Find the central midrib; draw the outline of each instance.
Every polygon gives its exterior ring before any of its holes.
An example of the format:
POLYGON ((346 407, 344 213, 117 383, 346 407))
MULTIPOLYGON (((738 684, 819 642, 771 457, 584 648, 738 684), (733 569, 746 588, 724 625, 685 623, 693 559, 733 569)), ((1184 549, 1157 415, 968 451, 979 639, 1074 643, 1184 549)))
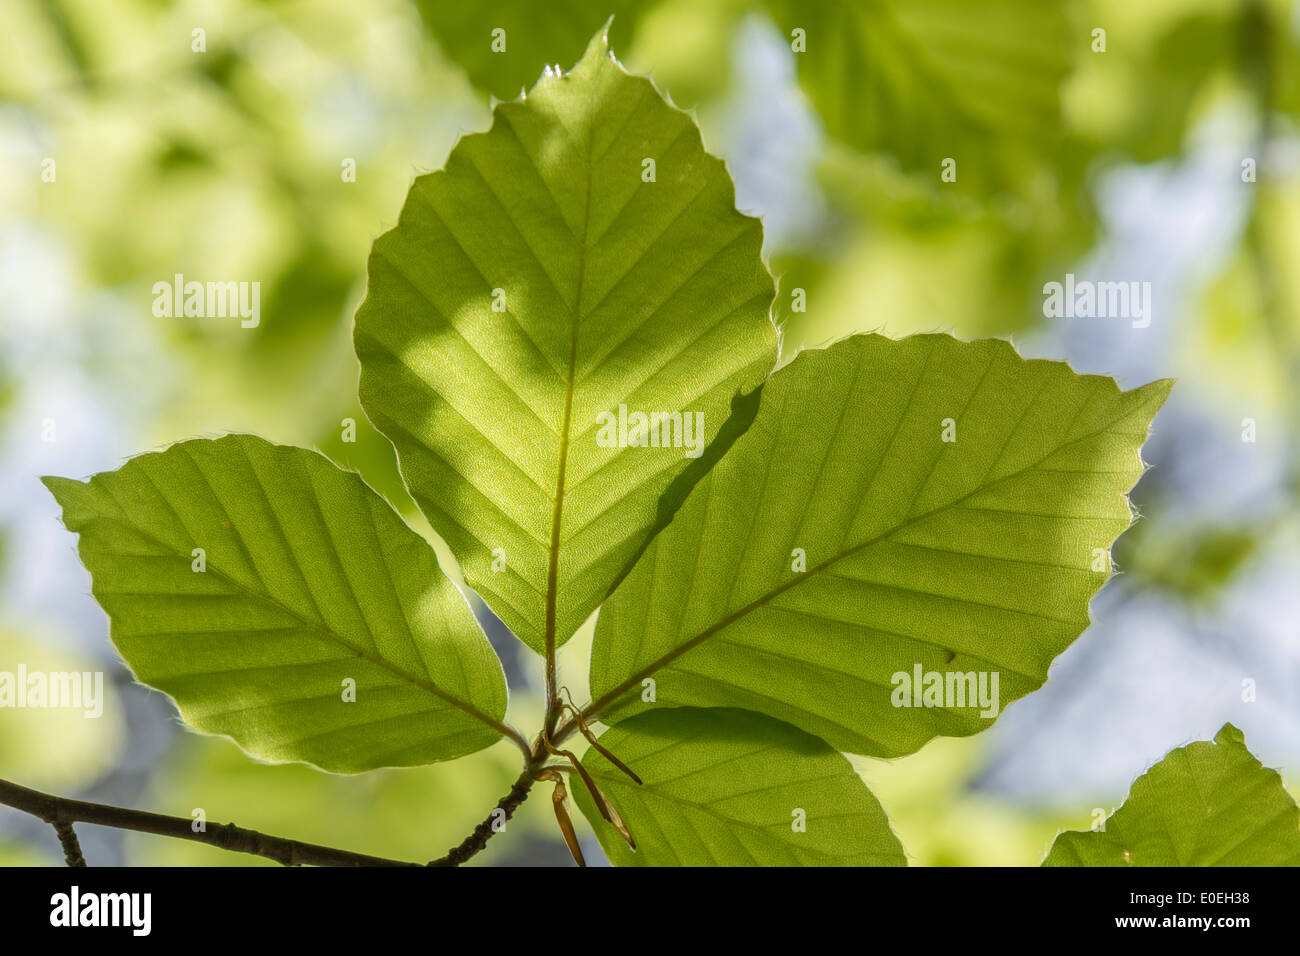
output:
POLYGON ((548 556, 544 641, 545 645, 547 697, 549 702, 555 699, 555 664, 560 538, 561 540, 566 476, 577 361, 578 336, 584 287, 592 185, 591 132, 589 128, 584 154, 585 176, 584 210, 581 236, 577 237, 578 259, 578 270, 575 294, 571 311, 571 335, 568 368, 561 428, 555 499, 548 556))

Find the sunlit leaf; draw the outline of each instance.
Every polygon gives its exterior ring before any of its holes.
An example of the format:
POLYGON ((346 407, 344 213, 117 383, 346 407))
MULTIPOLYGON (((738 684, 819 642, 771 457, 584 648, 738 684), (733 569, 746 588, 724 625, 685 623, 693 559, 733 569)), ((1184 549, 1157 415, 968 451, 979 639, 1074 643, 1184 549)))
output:
POLYGON ((337 773, 425 763, 469 754, 499 740, 506 703, 505 678, 464 597, 439 569, 433 551, 364 482, 314 452, 238 435, 183 442, 82 482, 64 478, 43 479, 63 508, 64 524, 80 536, 79 553, 92 576, 93 592, 111 619, 111 638, 139 680, 174 697, 186 723, 204 732, 228 735, 254 756, 276 761, 304 761, 337 773))
POLYGON ((752 402, 733 405, 733 398, 758 386, 776 359, 776 333, 768 314, 774 286, 760 259, 761 226, 735 210, 732 183, 722 163, 705 153, 691 117, 667 105, 648 81, 626 74, 598 35, 571 74, 546 76, 522 102, 498 105, 491 130, 462 139, 443 170, 415 180, 396 228, 377 239, 370 258, 368 295, 356 317, 355 344, 361 363, 360 399, 369 417, 396 445, 400 465, 414 499, 455 553, 466 579, 519 638, 536 650, 563 643, 600 603, 754 409, 752 402), (632 428, 609 430, 605 417, 666 416, 645 447, 634 447, 632 428))
POLYGON ((1300 866, 1300 809, 1284 788, 1278 772, 1262 766, 1246 747, 1243 733, 1231 724, 1225 724, 1213 741, 1198 741, 1174 750, 1135 781, 1126 802, 1104 822, 1104 829, 1086 832, 1070 831, 1059 835, 1042 865, 1046 866, 1300 866))
POLYGON ((741 706, 786 720, 848 752, 890 756, 911 752, 935 735, 968 735, 988 727, 1004 705, 1040 687, 1050 664, 1089 624, 1088 602, 1109 576, 1109 546, 1132 522, 1126 494, 1144 470, 1138 451, 1171 383, 1162 381, 1123 393, 1111 378, 1078 375, 1063 363, 1023 359, 1003 340, 963 343, 943 334, 900 339, 854 336, 825 350, 806 351, 767 382, 756 421, 691 497, 600 611, 593 646, 591 672, 592 711, 607 722, 662 705, 741 706), (932 674, 944 685, 935 705, 921 695, 932 674))
POLYGON ((638 847, 634 853, 614 828, 599 817, 593 799, 575 776, 570 787, 613 864, 628 866, 750 866, 773 865, 857 866, 904 866, 907 861, 881 807, 844 756, 809 734, 760 714, 740 710, 679 708, 646 713, 625 721, 602 736, 600 742, 632 767, 644 781, 639 786, 593 749, 582 761, 622 816, 638 847))

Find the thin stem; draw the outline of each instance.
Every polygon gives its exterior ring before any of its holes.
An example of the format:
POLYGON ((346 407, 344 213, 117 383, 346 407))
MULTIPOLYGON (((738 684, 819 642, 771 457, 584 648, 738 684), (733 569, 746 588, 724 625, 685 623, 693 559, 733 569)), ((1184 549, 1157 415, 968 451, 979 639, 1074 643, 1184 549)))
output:
POLYGON ((55 830, 65 855, 65 861, 69 867, 86 867, 87 863, 81 850, 78 838, 71 822, 60 821, 53 824, 55 830))
POLYGON ((489 814, 464 841, 443 857, 427 865, 439 867, 457 867, 482 850, 491 837, 502 829, 518 807, 526 800, 534 782, 537 769, 531 761, 512 786, 508 794, 500 800, 489 814))
MULTIPOLYGON (((190 819, 60 797, 0 779, 0 803, 32 815, 52 825, 58 834, 68 866, 86 866, 72 823, 79 822, 182 839, 272 859, 285 865, 350 866, 416 866, 420 864, 379 857, 273 836, 231 824, 212 824, 196 832, 190 819)), ((429 862, 428 866, 458 866, 479 852, 525 800, 546 757, 539 743, 537 752, 529 751, 529 761, 507 795, 498 802, 489 815, 464 841, 445 856, 429 862)))
MULTIPOLYGON (((577 722, 571 717, 566 717, 564 721, 560 723, 550 736, 550 740, 552 744, 558 746, 577 729, 577 722)), ((590 715, 585 715, 583 719, 590 719, 590 715)))
POLYGON ((366 855, 329 847, 271 836, 230 824, 214 824, 195 832, 192 819, 170 816, 60 797, 24 787, 5 780, 0 780, 0 802, 44 820, 59 831, 66 855, 69 851, 63 828, 71 832, 71 823, 80 822, 189 840, 237 852, 243 852, 275 860, 285 865, 358 866, 413 866, 417 864, 366 855))

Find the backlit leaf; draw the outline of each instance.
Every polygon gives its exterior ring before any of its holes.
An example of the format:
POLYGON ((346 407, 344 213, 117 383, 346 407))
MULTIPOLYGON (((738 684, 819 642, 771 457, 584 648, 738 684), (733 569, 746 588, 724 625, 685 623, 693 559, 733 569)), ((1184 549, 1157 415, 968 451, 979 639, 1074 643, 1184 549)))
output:
POLYGON ((639 786, 593 749, 582 761, 622 816, 638 845, 633 853, 613 826, 601 819, 589 794, 575 776, 570 788, 612 862, 626 866, 796 866, 904 866, 907 860, 882 808, 843 755, 816 738, 789 725, 752 712, 729 709, 676 708, 641 714, 604 733, 600 742, 633 768, 645 781, 639 786))
MULTIPOLYGON (((370 258, 368 295, 356 318, 355 343, 361 365, 360 398, 369 417, 394 443, 413 498, 455 553, 467 580, 520 639, 536 650, 564 642, 609 592, 727 442, 707 446, 731 419, 733 398, 758 386, 776 360, 776 332, 768 316, 774 285, 760 258, 761 225, 735 211, 732 183, 721 163, 704 152, 694 121, 664 101, 649 81, 626 74, 598 35, 571 74, 545 76, 523 101, 497 106, 491 130, 462 139, 443 170, 415 180, 396 228, 377 239, 370 258), (624 409, 628 414, 675 416, 651 438, 659 447, 620 447, 600 417, 624 409)), ((743 427, 745 413, 739 411, 726 436, 743 427)))
POLYGON ((1174 750, 1134 782, 1126 802, 1104 822, 1104 830, 1060 833, 1044 861, 1043 866, 1300 866, 1300 809, 1284 788, 1278 772, 1262 766, 1245 745, 1244 734, 1232 724, 1225 724, 1212 742, 1198 741, 1174 750))
POLYGON ((592 714, 607 722, 663 705, 734 706, 761 711, 817 734, 842 751, 883 756, 908 754, 936 735, 969 735, 985 728, 1007 703, 1040 687, 1051 663, 1089 624, 1088 602, 1109 576, 1109 546, 1132 522, 1126 494, 1144 470, 1138 451, 1171 384, 1165 380, 1123 393, 1111 378, 1078 375, 1063 363, 1022 359, 1005 340, 964 343, 943 334, 897 340, 864 334, 801 355, 767 382, 755 422, 690 498, 601 610, 597 623, 591 665, 592 714), (933 704, 920 693, 936 674, 945 693, 933 704), (900 693, 919 670, 923 680, 915 695, 900 693), (989 702, 972 700, 982 688, 989 702))
POLYGON ((219 439, 183 442, 82 482, 64 478, 43 479, 62 507, 65 526, 80 536, 79 554, 92 576, 94 594, 111 619, 111 638, 139 680, 174 697, 185 721, 200 731, 230 736, 251 755, 274 761, 303 761, 337 773, 428 763, 474 752, 500 739, 507 693, 501 668, 462 595, 439 569, 433 550, 355 475, 341 470, 317 453, 238 434, 219 439))

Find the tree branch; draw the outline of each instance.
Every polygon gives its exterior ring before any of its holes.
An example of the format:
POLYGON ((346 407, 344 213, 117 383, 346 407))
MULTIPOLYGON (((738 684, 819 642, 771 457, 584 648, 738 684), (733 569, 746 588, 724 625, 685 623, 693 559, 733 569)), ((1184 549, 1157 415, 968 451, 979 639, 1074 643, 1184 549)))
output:
POLYGON ((488 840, 501 829, 527 797, 534 782, 535 768, 531 760, 512 787, 509 793, 500 800, 485 820, 479 824, 469 836, 445 856, 428 864, 435 867, 459 866, 484 848, 488 840))
MULTIPOLYGON (((272 859, 285 865, 358 866, 414 866, 419 865, 271 836, 230 824, 216 824, 196 833, 190 819, 170 816, 59 797, 0 780, 0 802, 44 820, 58 830, 66 855, 69 851, 63 828, 71 834, 71 823, 80 822, 183 839, 272 859)), ((69 857, 69 865, 75 865, 69 857)))
POLYGON ((70 822, 55 822, 53 825, 64 852, 66 864, 70 867, 86 867, 87 863, 82 853, 74 827, 70 822))
MULTIPOLYGON (((234 852, 241 852, 272 859, 284 865, 351 866, 416 866, 420 864, 362 854, 340 849, 273 836, 231 824, 214 824, 196 832, 190 819, 60 797, 0 779, 0 803, 39 818, 55 828, 69 866, 87 866, 72 824, 79 822, 194 841, 234 852)), ((527 797, 534 781, 538 758, 531 759, 507 795, 499 801, 488 816, 463 842, 443 857, 429 862, 426 866, 459 866, 481 851, 527 797)))

